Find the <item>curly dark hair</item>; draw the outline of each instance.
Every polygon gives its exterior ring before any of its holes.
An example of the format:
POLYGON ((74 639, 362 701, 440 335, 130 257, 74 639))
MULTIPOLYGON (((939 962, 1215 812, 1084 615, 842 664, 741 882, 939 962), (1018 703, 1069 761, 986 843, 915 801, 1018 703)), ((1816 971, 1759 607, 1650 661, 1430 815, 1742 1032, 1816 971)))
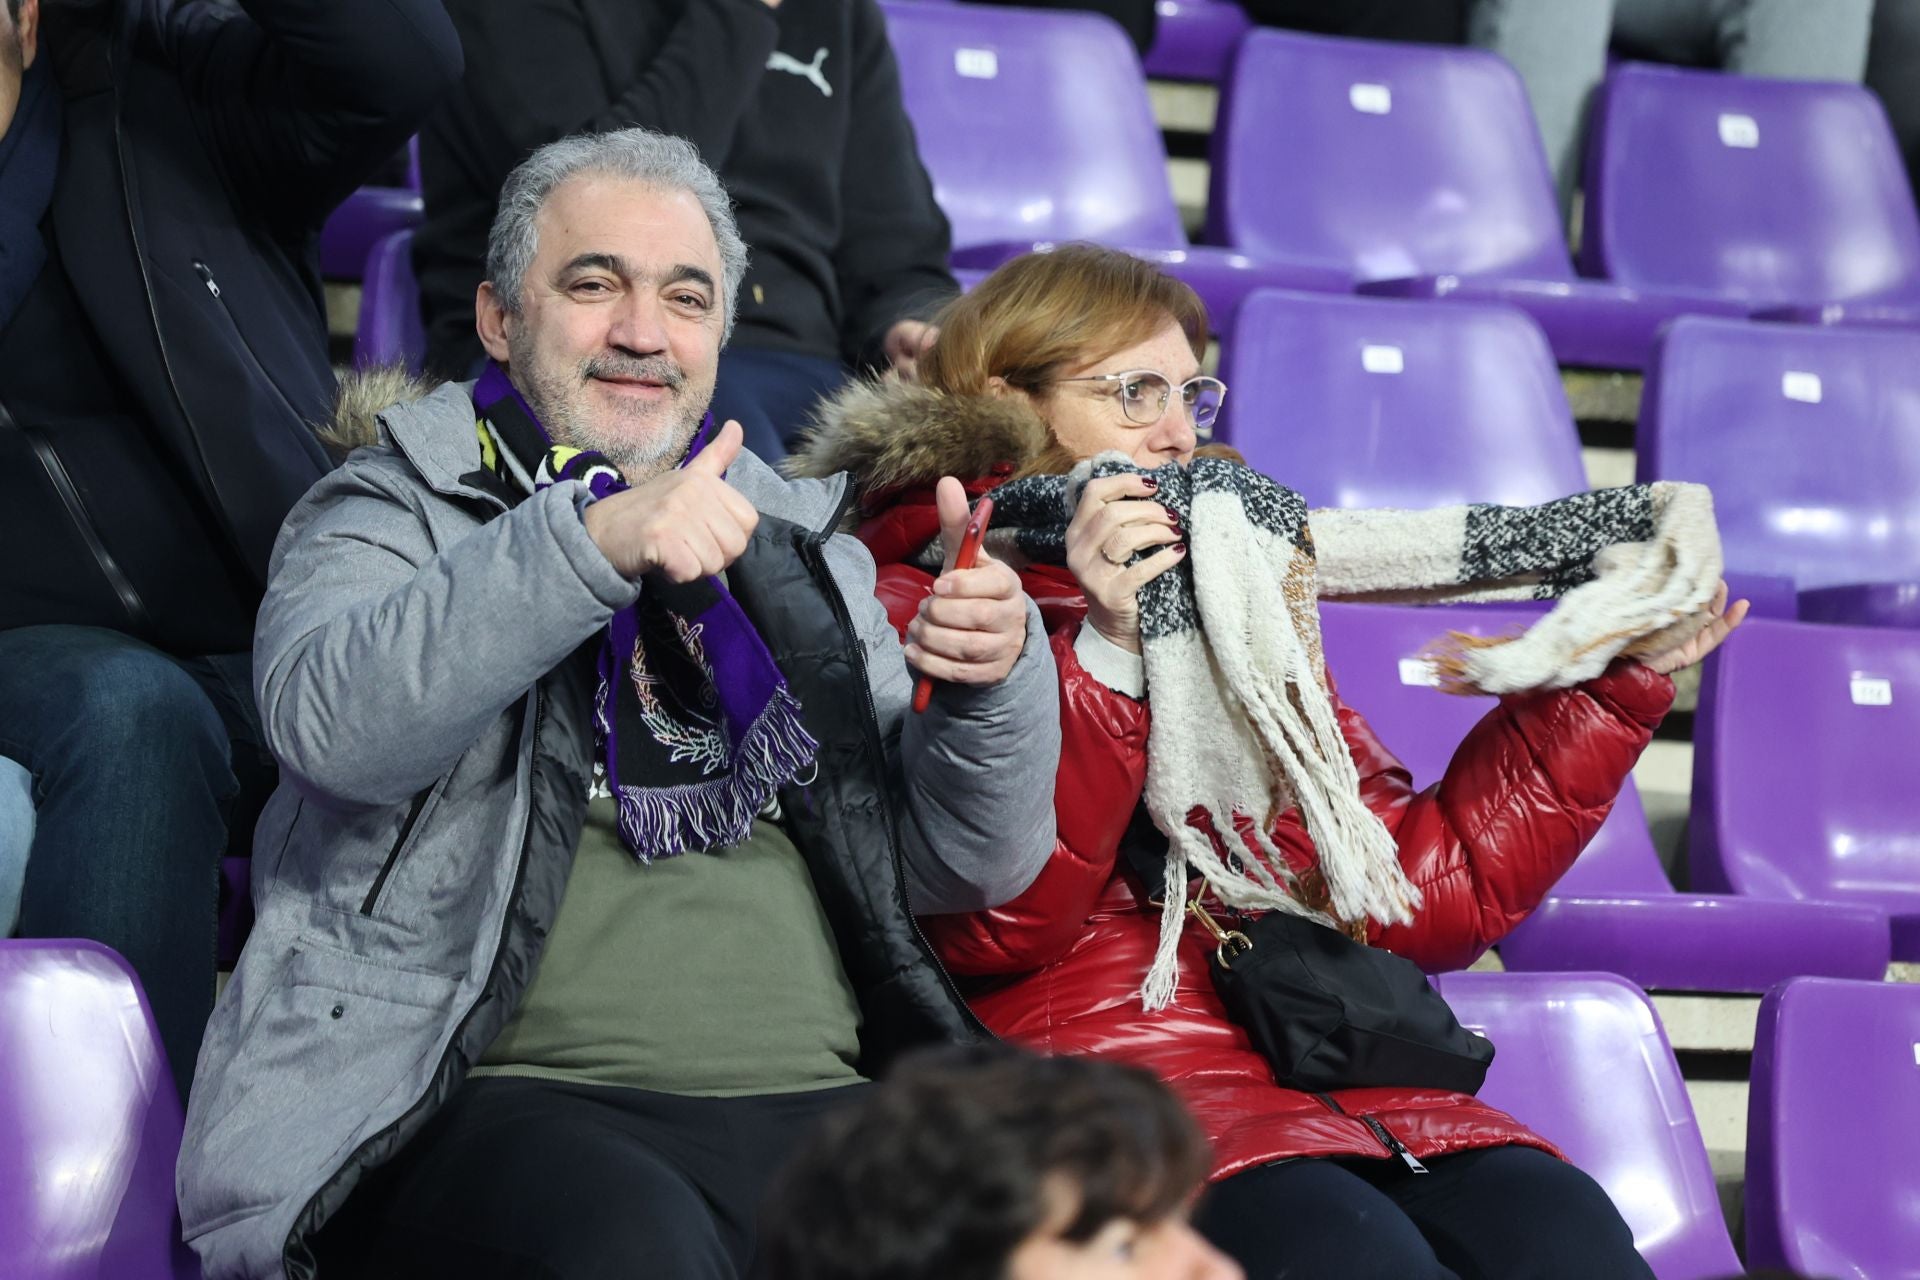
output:
POLYGON ((1210 1165, 1206 1140, 1180 1102, 1150 1073, 1112 1063, 1071 1057, 1044 1058, 1000 1046, 930 1051, 911 1057, 858 1104, 835 1116, 782 1173, 770 1195, 759 1244, 773 1280, 1001 1280, 1016 1246, 1060 1211, 1062 1191, 1075 1197, 1062 1239, 1083 1243, 1116 1218, 1152 1224, 1177 1211, 1201 1185, 1210 1165))

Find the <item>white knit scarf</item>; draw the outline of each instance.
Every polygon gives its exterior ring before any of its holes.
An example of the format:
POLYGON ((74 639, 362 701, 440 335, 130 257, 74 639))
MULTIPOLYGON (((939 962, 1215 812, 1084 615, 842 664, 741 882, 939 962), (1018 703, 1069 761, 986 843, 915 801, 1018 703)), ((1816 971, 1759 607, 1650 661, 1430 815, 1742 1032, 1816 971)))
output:
MULTIPOLYGON (((1141 992, 1146 1008, 1163 1008, 1174 992, 1185 903, 1180 889, 1196 871, 1224 904, 1247 911, 1284 910, 1329 925, 1370 919, 1384 925, 1409 922, 1421 898, 1401 868, 1395 839, 1362 801, 1358 773, 1338 726, 1322 657, 1317 600, 1325 597, 1414 604, 1556 598, 1555 608, 1520 636, 1490 641, 1455 635, 1439 640, 1433 654, 1443 687, 1455 692, 1500 694, 1567 687, 1600 674, 1616 656, 1659 652, 1697 629, 1721 578, 1721 556, 1709 493, 1703 486, 1669 483, 1596 491, 1529 508, 1471 505, 1427 511, 1309 510, 1299 495, 1226 458, 1156 469, 1156 499, 1182 518, 1191 554, 1140 592, 1142 647, 1152 703, 1145 801, 1169 843, 1160 945, 1141 992), (1296 804, 1317 852, 1329 910, 1313 908, 1268 832, 1277 817, 1296 804), (1238 828, 1258 845, 1260 858, 1222 847, 1188 820, 1197 806, 1224 840, 1238 828)), ((1029 477, 997 489, 993 544, 1031 560, 1064 561, 1065 528, 1089 479, 1142 470, 1112 452, 1083 463, 1068 476, 1029 477)))

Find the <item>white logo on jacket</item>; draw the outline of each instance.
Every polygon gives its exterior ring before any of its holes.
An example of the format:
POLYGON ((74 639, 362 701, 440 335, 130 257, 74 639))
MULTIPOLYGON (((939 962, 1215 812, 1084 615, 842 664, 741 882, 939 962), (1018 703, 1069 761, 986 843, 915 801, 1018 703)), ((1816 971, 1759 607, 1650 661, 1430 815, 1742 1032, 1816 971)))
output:
POLYGON ((802 63, 792 56, 780 51, 772 52, 766 64, 766 69, 780 71, 803 77, 816 86, 826 98, 832 97, 832 89, 822 71, 823 64, 829 53, 829 49, 822 47, 817 50, 811 63, 802 63))

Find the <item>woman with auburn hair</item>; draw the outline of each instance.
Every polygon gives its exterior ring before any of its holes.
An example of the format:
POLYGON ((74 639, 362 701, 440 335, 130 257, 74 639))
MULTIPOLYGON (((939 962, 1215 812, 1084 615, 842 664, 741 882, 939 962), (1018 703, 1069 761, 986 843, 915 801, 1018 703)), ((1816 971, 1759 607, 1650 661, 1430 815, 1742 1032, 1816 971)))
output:
POLYGON ((1532 508, 1419 513, 1317 512, 1205 441, 1227 389, 1200 369, 1208 333, 1202 304, 1189 288, 1124 253, 1080 244, 1013 260, 947 309, 915 384, 856 385, 831 402, 792 467, 802 474, 852 473, 862 535, 880 566, 878 592, 910 643, 930 625, 919 614, 943 558, 937 504, 988 494, 997 500, 987 550, 1015 564, 1051 631, 1064 739, 1056 789, 1057 851, 1037 880, 1012 903, 971 914, 922 917, 926 935, 988 1029, 1046 1052, 1108 1056, 1150 1069, 1176 1087, 1208 1132, 1216 1159, 1198 1225, 1254 1277, 1649 1277, 1629 1230, 1603 1191, 1521 1123, 1464 1092, 1429 1086, 1288 1089, 1213 985, 1208 919, 1279 911, 1311 920, 1437 971, 1465 967, 1529 913, 1591 838, 1674 696, 1670 673, 1706 655, 1744 615, 1744 602, 1726 611, 1710 511, 1690 485, 1611 490, 1532 508), (1423 791, 1324 675, 1314 598, 1340 594, 1437 601, 1563 595, 1551 618, 1509 644, 1455 648, 1446 667, 1461 688, 1508 691, 1460 746, 1440 783, 1423 791))

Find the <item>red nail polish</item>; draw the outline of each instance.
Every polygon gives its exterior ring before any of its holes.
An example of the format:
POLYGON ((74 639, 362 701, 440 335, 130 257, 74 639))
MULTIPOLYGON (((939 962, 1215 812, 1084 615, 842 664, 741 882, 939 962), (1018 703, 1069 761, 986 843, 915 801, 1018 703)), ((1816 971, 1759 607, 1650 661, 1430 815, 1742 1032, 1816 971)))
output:
POLYGON ((1177 552, 1183 554, 1187 551, 1187 542, 1181 541, 1173 544, 1173 549, 1177 552))
POLYGON ((1157 479, 1151 476, 1143 476, 1143 482, 1149 491, 1157 490, 1158 484, 1157 479))

